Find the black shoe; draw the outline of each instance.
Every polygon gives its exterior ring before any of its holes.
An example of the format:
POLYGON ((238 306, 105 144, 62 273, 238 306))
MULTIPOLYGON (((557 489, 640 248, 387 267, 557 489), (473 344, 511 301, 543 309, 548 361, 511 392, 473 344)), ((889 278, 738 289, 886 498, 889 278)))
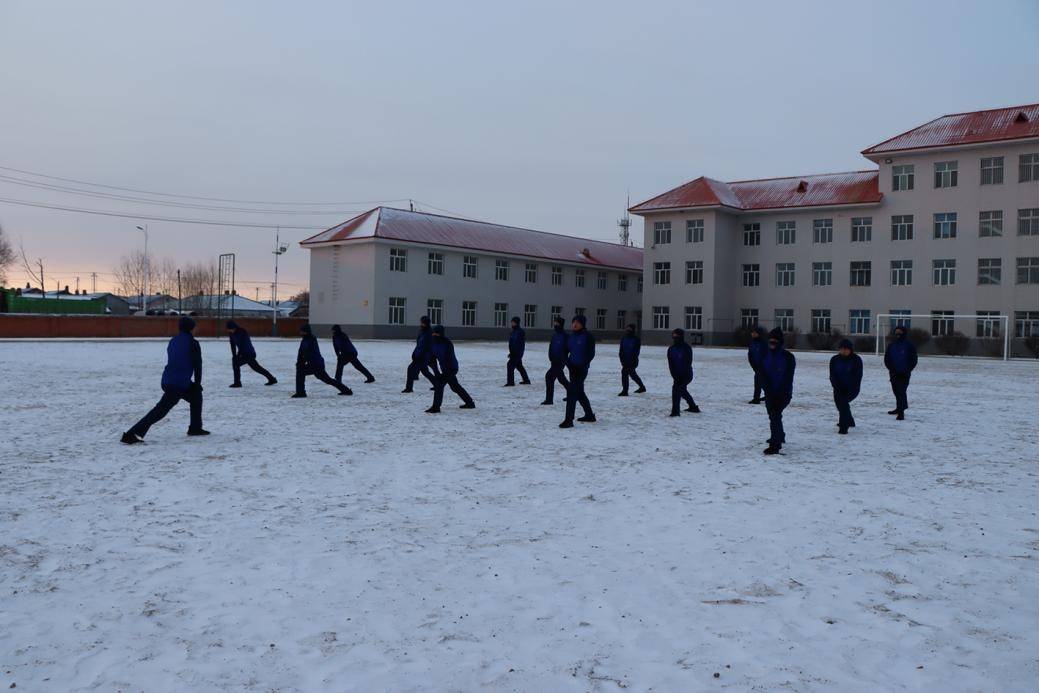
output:
POLYGON ((531 381, 529 380, 528 380, 521 381, 520 385, 530 385, 531 383, 531 381))
POLYGON ((375 378, 374 377, 370 377, 364 381, 367 384, 373 383, 375 382, 375 378))
POLYGON ((121 443, 129 445, 138 444, 144 441, 140 438, 139 438, 134 434, 130 432, 125 432, 121 438, 121 443))
POLYGON ((540 403, 543 406, 547 405, 550 406, 554 404, 554 402, 550 400, 546 400, 540 403))
POLYGON ((198 429, 190 429, 186 432, 188 436, 206 436, 211 435, 209 431, 200 428, 198 429))
POLYGON ((306 398, 308 394, 304 393, 295 393, 290 397, 293 398, 306 398))
POLYGON ((590 423, 598 421, 593 414, 589 414, 578 418, 577 421, 585 423, 590 423))
POLYGON ((460 405, 459 409, 474 409, 477 407, 476 406, 474 402, 471 402, 460 405))
POLYGON ((440 413, 441 409, 438 407, 431 407, 426 410, 425 409, 425 413, 432 414, 440 413))
POLYGON ((431 386, 430 388, 429 386, 429 391, 435 391, 436 387, 435 386, 431 386))
POLYGON ((901 412, 897 409, 895 409, 888 411, 887 414, 892 415, 896 415, 900 413, 901 412))
POLYGON ((900 411, 900 412, 897 413, 896 420, 901 421, 905 419, 904 413, 900 411))
POLYGON ((265 383, 266 386, 270 386, 274 385, 278 383, 278 381, 276 378, 272 378, 265 383))
POLYGON ((849 434, 848 433, 848 427, 844 426, 842 426, 838 428, 838 434, 845 435, 849 434))
POLYGON ((559 424, 559 428, 563 429, 572 428, 574 427, 574 421, 567 419, 559 424))
POLYGON ((619 392, 617 396, 622 397, 628 397, 629 395, 630 394, 626 391, 619 392))
POLYGON ((345 389, 340 390, 339 395, 342 396, 352 396, 353 394, 352 390, 348 388, 343 388, 345 389))
POLYGON ((228 387, 231 388, 241 388, 243 384, 239 383, 233 383, 228 387))
POLYGON ((768 455, 772 455, 779 454, 781 448, 773 445, 769 445, 763 452, 763 454, 768 455))
POLYGON ((411 388, 406 388, 401 391, 401 394, 406 394, 413 393, 413 389, 411 388))
POLYGON ((853 420, 848 426, 849 428, 853 428, 856 427, 856 424, 853 420))
POLYGON ((515 385, 515 383, 507 383, 502 387, 514 387, 515 385))
POLYGON ((747 403, 749 404, 756 405, 761 403, 762 400, 759 398, 754 398, 747 403))
POLYGON ((676 411, 672 411, 669 415, 671 417, 678 417, 680 416, 680 412, 676 411))
POLYGON ((701 411, 698 406, 694 405, 692 405, 686 409, 687 412, 694 413, 701 413, 701 411))
POLYGON ((637 394, 648 392, 646 391, 648 390, 644 387, 640 387, 634 392, 637 394))

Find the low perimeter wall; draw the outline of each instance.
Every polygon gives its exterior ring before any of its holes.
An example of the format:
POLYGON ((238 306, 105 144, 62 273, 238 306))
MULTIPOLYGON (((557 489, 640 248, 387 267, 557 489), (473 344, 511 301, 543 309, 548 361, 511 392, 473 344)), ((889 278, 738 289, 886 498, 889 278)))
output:
MULTIPOLYGON (((17 314, 0 314, 0 338, 135 338, 168 337, 177 333, 179 316, 55 315, 17 314)), ((224 326, 228 318, 193 317, 197 324, 194 334, 200 337, 224 336, 226 332, 224 326)), ((271 319, 235 317, 236 322, 256 337, 272 335, 272 323, 271 319)), ((277 323, 278 335, 288 337, 298 337, 299 327, 307 321, 299 318, 282 318, 277 323)))

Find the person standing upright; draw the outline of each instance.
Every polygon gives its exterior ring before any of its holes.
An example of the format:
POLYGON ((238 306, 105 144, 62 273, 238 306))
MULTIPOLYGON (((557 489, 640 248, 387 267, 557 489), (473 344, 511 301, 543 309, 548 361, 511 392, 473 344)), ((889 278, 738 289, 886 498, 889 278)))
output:
POLYGON ((341 328, 337 323, 331 327, 333 347, 337 358, 337 364, 335 378, 336 382, 342 383, 342 375, 345 366, 349 364, 365 377, 365 383, 371 383, 375 381, 374 377, 359 360, 357 348, 353 344, 348 335, 341 328))
POLYGON ((435 365, 431 371, 430 366, 432 359, 431 349, 432 343, 432 338, 430 320, 428 316, 421 316, 420 321, 420 327, 407 371, 406 387, 400 392, 405 393, 413 393, 413 385, 421 373, 435 387, 435 377, 438 372, 435 365))
POLYGON ((889 378, 896 401, 896 407, 887 414, 896 415, 897 420, 904 420, 904 411, 908 409, 907 390, 909 385, 911 374, 917 365, 918 357, 916 346, 907 338, 908 332, 904 325, 899 325, 894 328, 894 339, 887 347, 885 352, 884 363, 889 372, 889 378))
POLYGON ((243 365, 248 365, 252 370, 267 378, 266 386, 277 384, 277 379, 257 362, 255 349, 252 344, 251 339, 247 331, 232 320, 228 320, 225 326, 229 336, 229 340, 232 357, 233 377, 233 383, 228 387, 235 388, 242 388, 241 369, 243 365))
POLYGON ((766 409, 769 417, 770 435, 764 454, 771 455, 779 453, 785 442, 785 434, 782 417, 783 411, 789 404, 792 398, 794 372, 796 367, 796 360, 792 353, 784 349, 784 336, 781 329, 775 328, 769 334, 768 349, 762 360, 761 370, 766 409))
POLYGON ((169 342, 167 348, 167 363, 163 371, 161 381, 162 396, 157 404, 139 421, 122 435, 121 442, 129 445, 141 443, 152 425, 164 418, 180 400, 190 403, 190 420, 187 436, 204 436, 209 434, 202 426, 202 358, 200 345, 192 333, 196 322, 186 315, 180 318, 178 325, 179 331, 169 342))
POLYGON ((436 325, 432 331, 432 341, 431 350, 432 356, 438 367, 438 372, 434 385, 434 397, 433 404, 425 413, 440 413, 442 404, 445 386, 449 387, 464 401, 459 409, 475 409, 475 404, 472 398, 456 379, 459 367, 452 341, 446 337, 445 328, 441 325, 436 325))
POLYGON ((637 384, 636 394, 646 392, 646 388, 637 373, 641 348, 641 341, 636 332, 636 327, 633 323, 626 326, 625 334, 620 341, 619 350, 619 358, 621 365, 621 371, 622 391, 617 395, 625 397, 629 395, 629 378, 637 384))
POLYGON ((577 420, 581 422, 595 422, 596 419, 585 391, 585 383, 591 363, 595 355, 595 338, 586 328, 586 316, 579 314, 574 316, 571 325, 572 330, 568 340, 568 351, 567 366, 570 378, 564 421, 560 423, 559 428, 573 428, 576 405, 580 403, 584 415, 577 420))
POLYGON ((849 428, 856 425, 850 409, 850 404, 859 394, 863 372, 863 364, 861 358, 854 351, 852 342, 847 339, 842 339, 839 344, 838 353, 831 358, 829 366, 830 381, 833 389, 834 402, 839 412, 838 429, 838 434, 847 434, 849 428))
POLYGON ((318 342, 309 324, 305 324, 300 327, 301 340, 298 352, 296 366, 296 388, 292 398, 307 398, 305 382, 306 376, 311 375, 319 380, 336 388, 340 395, 352 395, 350 388, 332 379, 325 370, 325 363, 320 351, 318 342))
POLYGON ((675 328, 672 333, 673 344, 667 349, 667 357, 670 373, 673 380, 671 417, 680 417, 680 401, 684 400, 688 405, 687 411, 693 413, 700 413, 700 410, 689 392, 688 387, 693 378, 693 369, 692 362, 693 356, 691 346, 685 341, 684 332, 681 328, 675 328))
POLYGON ((545 399, 541 405, 552 405, 554 401, 554 386, 556 381, 560 382, 565 392, 569 387, 569 383, 564 373, 568 352, 568 336, 564 329, 564 322, 562 317, 557 315, 553 319, 553 334, 549 343, 548 354, 550 364, 545 376, 546 392, 545 399))
POLYGON ((515 386, 515 374, 517 370, 521 377, 521 384, 531 384, 522 361, 525 350, 525 332, 520 326, 520 317, 513 317, 511 321, 511 330, 508 345, 507 378, 506 387, 515 386))
POLYGON ((762 335, 761 328, 757 325, 751 326, 750 335, 751 338, 749 343, 747 357, 754 374, 754 394, 752 399, 747 403, 752 404, 760 404, 761 400, 761 394, 763 390, 761 371, 762 361, 768 349, 768 344, 762 335))

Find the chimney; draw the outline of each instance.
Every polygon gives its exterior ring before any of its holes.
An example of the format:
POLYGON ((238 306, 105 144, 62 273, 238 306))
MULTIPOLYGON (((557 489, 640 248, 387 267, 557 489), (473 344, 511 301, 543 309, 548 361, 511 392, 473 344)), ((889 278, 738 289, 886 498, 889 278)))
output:
POLYGON ((1015 119, 1015 123, 1026 123, 1030 121, 1028 117, 1023 111, 1019 111, 1015 119))
POLYGON ((797 190, 798 193, 803 193, 807 192, 808 184, 806 180, 801 180, 798 185, 797 190))

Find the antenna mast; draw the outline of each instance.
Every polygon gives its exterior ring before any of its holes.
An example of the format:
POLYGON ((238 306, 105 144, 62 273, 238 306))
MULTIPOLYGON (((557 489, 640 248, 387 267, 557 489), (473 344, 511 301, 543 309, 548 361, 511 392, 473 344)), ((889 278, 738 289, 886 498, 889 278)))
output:
POLYGON ((630 233, 631 220, 627 210, 630 205, 630 194, 627 199, 627 203, 625 209, 624 216, 618 220, 617 224, 619 228, 619 233, 620 243, 625 246, 631 246, 630 233))

